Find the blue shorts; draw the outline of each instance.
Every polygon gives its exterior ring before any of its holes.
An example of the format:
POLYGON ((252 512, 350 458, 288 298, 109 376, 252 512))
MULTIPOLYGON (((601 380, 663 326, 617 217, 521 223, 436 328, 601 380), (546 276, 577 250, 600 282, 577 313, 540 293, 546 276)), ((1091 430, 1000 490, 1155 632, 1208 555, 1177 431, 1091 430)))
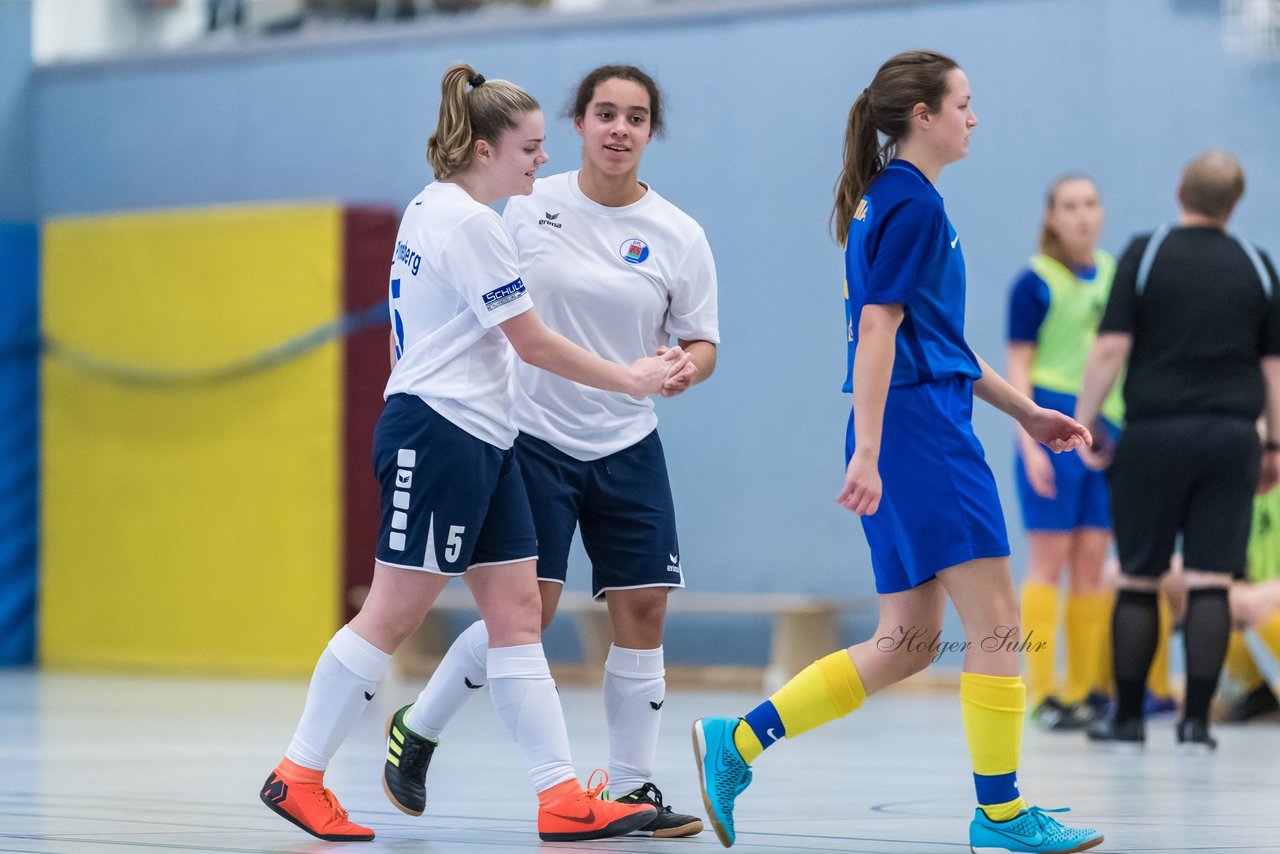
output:
MULTIPOLYGON (((942 570, 979 558, 1008 557, 1009 545, 996 484, 972 427, 972 381, 961 376, 927 383, 891 387, 886 399, 879 464, 883 490, 878 512, 861 519, 870 550, 877 591, 882 594, 906 591, 932 580, 942 570)), ((854 421, 851 412, 846 435, 846 466, 855 448, 854 421)))
POLYGON ((379 564, 451 575, 461 574, 471 567, 536 559, 537 550, 532 517, 517 461, 511 449, 504 450, 478 439, 446 419, 415 395, 393 394, 387 401, 374 433, 374 470, 381 487, 381 521, 376 557, 379 564))
MULTIPOLYGON (((1109 491, 1105 473, 1086 468, 1076 451, 1055 454, 1045 448, 1054 469, 1056 497, 1049 499, 1039 496, 1031 487, 1021 453, 1015 450, 1015 478, 1025 529, 1030 532, 1067 532, 1082 528, 1110 529, 1111 521, 1109 491)), ((1037 404, 1070 415, 1074 413, 1075 395, 1035 388, 1032 394, 1037 404)), ((1104 423, 1114 445, 1120 430, 1109 423, 1104 423)))
POLYGON ((599 459, 585 462, 569 456, 546 442, 522 433, 516 438, 515 449, 532 506, 539 551, 538 580, 565 583, 568 557, 575 528, 580 528, 584 547, 592 564, 592 594, 598 600, 610 590, 684 586, 675 521, 675 511, 661 442, 656 430, 636 444, 599 459))

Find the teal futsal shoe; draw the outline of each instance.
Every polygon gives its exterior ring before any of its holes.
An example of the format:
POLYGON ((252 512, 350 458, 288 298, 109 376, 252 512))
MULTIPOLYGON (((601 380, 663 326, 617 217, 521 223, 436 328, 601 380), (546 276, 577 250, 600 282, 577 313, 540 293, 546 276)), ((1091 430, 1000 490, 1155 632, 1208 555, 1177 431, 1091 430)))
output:
POLYGON ((997 822, 990 819, 980 807, 976 811, 970 826, 970 849, 975 854, 1010 854, 1014 852, 1036 854, 1068 854, 1087 850, 1101 844, 1104 839, 1102 834, 1092 829, 1066 827, 1048 814, 1069 811, 1065 809, 1046 810, 1032 806, 1008 821, 997 822))
POLYGON ((735 800, 751 783, 752 773, 734 743, 733 734, 739 718, 706 717, 695 720, 693 727, 693 742, 704 805, 712 827, 723 846, 727 848, 733 845, 736 838, 733 813, 735 800))

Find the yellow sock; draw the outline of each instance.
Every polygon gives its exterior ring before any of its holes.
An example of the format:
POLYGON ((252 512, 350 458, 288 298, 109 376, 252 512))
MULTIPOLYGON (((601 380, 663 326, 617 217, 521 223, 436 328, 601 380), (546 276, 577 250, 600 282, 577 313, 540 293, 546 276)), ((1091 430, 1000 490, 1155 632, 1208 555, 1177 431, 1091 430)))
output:
POLYGON ((1027 807, 1017 789, 1016 774, 1019 763, 1023 721, 1026 709, 1027 688, 1018 676, 1002 677, 963 672, 961 678, 960 695, 964 728, 971 755, 979 804, 992 821, 1007 821, 1027 807))
POLYGON ((1068 704, 1083 702, 1097 680, 1097 665, 1098 651, 1103 642, 1103 636, 1109 634, 1110 596, 1106 593, 1093 593, 1083 594, 1067 593, 1063 619, 1067 655, 1066 672, 1066 683, 1061 699, 1068 704))
POLYGON ((766 701, 745 716, 734 732, 734 741, 745 762, 750 765, 766 748, 781 737, 793 737, 850 713, 859 707, 865 699, 865 690, 851 658, 845 649, 815 661, 785 684, 766 701))
POLYGON ((1022 589, 1022 638, 1029 642, 1025 655, 1027 679, 1027 688, 1032 706, 1037 706, 1054 691, 1054 676, 1057 634, 1058 589, 1054 586, 1038 582, 1026 581, 1022 589), (1037 648, 1037 642, 1044 644, 1037 648))
POLYGON ((1148 676, 1147 687, 1155 697, 1173 697, 1173 692, 1170 683, 1169 649, 1173 626, 1172 610, 1165 596, 1159 594, 1159 634, 1157 648, 1148 676))
POLYGON ((1259 669, 1245 640, 1242 632, 1233 630, 1230 634, 1224 667, 1231 678, 1239 684, 1246 694, 1262 686, 1266 679, 1259 669))
POLYGON ((1273 656, 1280 660, 1280 611, 1273 614, 1267 619, 1255 626, 1255 630, 1273 656))

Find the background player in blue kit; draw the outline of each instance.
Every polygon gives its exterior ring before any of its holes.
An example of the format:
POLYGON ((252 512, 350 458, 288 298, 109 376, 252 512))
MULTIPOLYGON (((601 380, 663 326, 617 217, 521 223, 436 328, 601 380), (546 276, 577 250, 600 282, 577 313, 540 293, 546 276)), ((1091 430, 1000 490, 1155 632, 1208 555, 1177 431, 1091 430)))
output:
POLYGON ((1078 852, 1102 843, 1101 833, 1064 826, 1040 808, 1027 806, 1016 784, 1026 692, 1019 676, 1019 606, 1008 565, 1008 544, 996 487, 971 423, 973 394, 1013 417, 1035 439, 1060 452, 1090 441, 1089 432, 1066 415, 1037 405, 1017 391, 970 351, 963 338, 965 279, 960 242, 934 184, 943 167, 964 157, 977 120, 971 108, 968 79, 952 59, 933 52, 913 51, 888 59, 850 111, 833 220, 837 237, 845 247, 849 374, 844 388, 854 396, 846 438, 847 470, 838 503, 862 517, 880 597, 880 622, 875 638, 819 659, 743 718, 702 718, 694 723, 694 745, 711 825, 726 848, 734 843, 733 803, 751 781, 750 763, 772 744, 850 713, 872 694, 929 666, 934 651, 893 643, 905 633, 921 630, 929 637, 940 631, 947 597, 961 614, 967 641, 960 693, 979 806, 970 825, 970 847, 979 851, 1078 852))
MULTIPOLYGON (((654 780, 660 718, 666 692, 663 641, 668 591, 684 586, 672 493, 652 401, 583 386, 532 368, 517 368, 515 421, 520 430, 514 447, 531 500, 537 534, 544 628, 555 615, 566 578, 571 541, 578 528, 593 568, 592 595, 605 599, 615 635, 605 662, 603 690, 610 745, 609 776, 612 795, 623 802, 649 802, 660 810, 650 823, 636 832, 661 837, 687 837, 702 831, 702 820, 667 807, 654 780)), ((538 180, 531 195, 510 200, 503 217, 518 250, 521 270, 548 326, 603 356, 624 362, 663 349, 674 337, 690 356, 690 364, 662 392, 668 397, 711 375, 719 339, 715 267, 706 238, 698 223, 638 179, 639 162, 652 137, 663 130, 662 94, 652 77, 632 65, 610 65, 591 70, 577 86, 570 114, 583 141, 581 169, 538 180)), ((401 740, 429 759, 447 721, 487 678, 485 667, 486 627, 482 620, 460 634, 416 701, 399 712, 401 740)), ((384 770, 387 791, 398 808, 422 811, 427 763, 398 763, 393 746, 384 770)))
POLYGON ((371 841, 374 831, 353 823, 323 782, 324 769, 374 695, 394 650, 417 627, 451 577, 464 576, 488 627, 487 670, 493 706, 525 759, 539 802, 538 829, 541 839, 573 841, 625 834, 653 820, 653 805, 606 802, 582 789, 572 765, 562 710, 541 644, 541 607, 535 573, 536 545, 529 503, 512 446, 516 435, 511 388, 514 357, 586 385, 641 396, 654 394, 689 365, 679 346, 623 367, 584 350, 542 324, 520 277, 515 249, 491 202, 532 191, 535 171, 545 162, 543 118, 537 101, 505 80, 488 82, 468 65, 458 63, 444 74, 439 124, 427 147, 435 179, 409 204, 401 221, 389 285, 395 360, 374 440, 374 467, 382 488, 382 518, 372 587, 359 613, 331 639, 316 667, 294 740, 260 792, 264 804, 321 840, 371 841))

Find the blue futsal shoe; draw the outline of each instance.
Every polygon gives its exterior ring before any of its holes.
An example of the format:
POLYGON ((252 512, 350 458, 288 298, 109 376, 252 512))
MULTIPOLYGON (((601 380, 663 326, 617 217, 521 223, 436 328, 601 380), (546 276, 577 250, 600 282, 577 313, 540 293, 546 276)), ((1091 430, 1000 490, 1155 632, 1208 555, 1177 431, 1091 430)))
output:
POLYGON ((712 827, 723 846, 731 848, 736 838, 733 813, 735 800, 751 783, 752 773, 734 743, 733 733, 739 719, 734 718, 709 717, 696 719, 693 725, 693 741, 704 805, 712 827))
POLYGON ((1083 851, 1101 844, 1104 839, 1102 834, 1092 829, 1067 827, 1046 813, 1067 811, 1067 809, 1044 810, 1034 806, 1020 812, 1012 819, 1002 822, 992 821, 979 807, 970 826, 970 849, 975 854, 1008 854, 1012 852, 1033 852, 1037 854, 1066 854, 1083 851))

